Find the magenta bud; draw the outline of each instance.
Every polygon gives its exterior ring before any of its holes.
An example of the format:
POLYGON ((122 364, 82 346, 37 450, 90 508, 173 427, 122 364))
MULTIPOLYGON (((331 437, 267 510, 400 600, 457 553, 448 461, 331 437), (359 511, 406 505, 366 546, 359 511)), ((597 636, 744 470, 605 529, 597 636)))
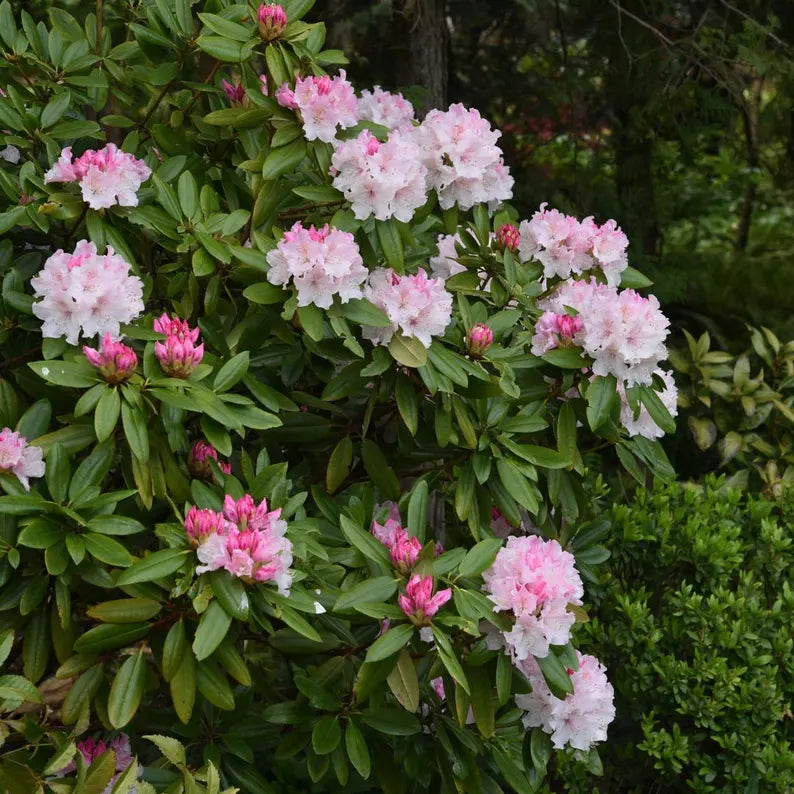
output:
POLYGON ((520 239, 519 229, 515 226, 511 224, 504 224, 496 231, 496 246, 500 251, 509 250, 513 253, 517 251, 520 239))
POLYGON ((132 348, 119 342, 113 341, 109 333, 103 337, 99 351, 84 345, 83 351, 88 361, 99 370, 102 376, 107 382, 115 385, 127 381, 135 371, 137 364, 137 355, 132 348))
POLYGON ((467 350, 472 357, 481 357, 491 345, 493 341, 493 333, 491 329, 488 325, 481 323, 477 323, 467 332, 466 340, 467 350))
POLYGON ((263 41, 273 41, 281 37, 284 32, 288 22, 286 13, 280 4, 263 4, 259 6, 257 16, 260 36, 263 41))

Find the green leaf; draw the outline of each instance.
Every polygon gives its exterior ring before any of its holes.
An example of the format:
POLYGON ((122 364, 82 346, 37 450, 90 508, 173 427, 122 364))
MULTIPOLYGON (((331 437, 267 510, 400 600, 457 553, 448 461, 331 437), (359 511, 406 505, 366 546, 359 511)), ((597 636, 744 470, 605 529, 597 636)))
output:
POLYGON ((84 707, 96 693, 103 680, 103 666, 100 662, 86 669, 73 684, 63 701, 61 712, 62 719, 65 725, 74 724, 78 719, 84 707))
POLYGON ((628 288, 637 290, 652 286, 654 282, 639 271, 631 267, 627 267, 621 274, 620 286, 623 290, 628 288))
POLYGON ((50 448, 45 469, 45 477, 48 489, 53 500, 57 502, 66 501, 71 473, 68 457, 62 449, 61 445, 56 443, 50 448))
POLYGON ((379 327, 384 327, 388 326, 392 323, 384 311, 366 299, 352 299, 340 305, 339 310, 342 315, 353 322, 368 326, 379 327))
POLYGON ((400 489, 399 481, 393 469, 389 466, 381 449, 374 441, 367 439, 362 442, 361 449, 364 466, 373 483, 380 491, 383 498, 395 500, 399 497, 400 489))
POLYGON ((143 738, 148 740, 155 744, 165 758, 172 764, 181 768, 186 767, 186 755, 184 746, 175 738, 154 734, 156 735, 144 735, 143 738))
POLYGON ((167 576, 177 571, 184 563, 191 551, 183 549, 163 549, 152 553, 145 557, 135 562, 128 568, 120 574, 116 582, 117 586, 127 585, 136 583, 153 581, 167 576))
POLYGON ((283 303, 288 297, 287 293, 282 289, 266 282, 262 282, 247 287, 243 292, 243 297, 252 303, 264 305, 269 305, 279 303, 283 303))
POLYGON ((223 365, 216 375, 213 386, 213 390, 217 393, 228 391, 231 387, 235 385, 247 374, 249 366, 249 351, 243 351, 232 358, 223 365))
POLYGON ((429 496, 429 488, 426 480, 421 480, 414 485, 409 501, 407 516, 407 526, 409 534, 417 537, 424 544, 426 527, 429 496))
POLYGON ((51 644, 49 617, 49 611, 41 610, 32 615, 24 631, 22 660, 24 676, 33 683, 37 682, 45 673, 49 659, 51 644))
POLYGON ((476 667, 469 666, 467 673, 471 689, 471 702, 476 724, 481 734, 487 738, 493 736, 495 727, 495 713, 491 682, 486 668, 482 666, 476 667))
POLYGON ((28 366, 42 378, 48 382, 56 385, 77 388, 86 388, 94 385, 99 379, 94 368, 87 362, 78 364, 71 362, 53 360, 47 361, 30 362, 28 366))
POLYGON ((538 499, 530 487, 526 478, 515 465, 503 458, 497 461, 497 469, 500 480, 506 491, 520 504, 533 514, 537 514, 539 507, 538 499))
POLYGON ((402 736, 413 735, 420 732, 421 726, 419 719, 412 714, 401 709, 381 707, 376 710, 366 710, 361 713, 361 720, 375 731, 389 735, 402 736))
POLYGON ((333 609, 337 612, 353 609, 360 603, 367 603, 384 602, 391 598, 397 590, 397 581, 389 575, 367 579, 342 592, 333 609))
POLYGON ((565 369, 582 369, 588 365, 588 361, 582 357, 580 350, 576 348, 560 348, 549 350, 540 357, 545 361, 557 367, 565 369))
POLYGON ((244 42, 251 38, 251 30, 241 25, 214 14, 208 13, 199 13, 198 17, 204 24, 209 29, 220 36, 240 42, 244 42))
POLYGON ((587 409, 586 410, 587 420, 591 430, 595 431, 605 423, 611 414, 613 406, 617 404, 617 378, 613 375, 607 376, 596 376, 591 379, 586 392, 587 409))
POLYGON ((375 223, 378 239, 385 258, 388 265, 398 273, 403 273, 405 264, 403 246, 397 221, 392 218, 385 221, 376 221, 375 223))
POLYGON ((415 436, 418 429, 418 423, 419 401, 417 393, 412 381, 407 377, 398 373, 395 384, 395 395, 398 408, 403 421, 411 434, 415 436))
POLYGON ((496 681, 497 700, 500 706, 505 704, 509 698, 511 691, 513 666, 507 654, 500 653, 497 658, 496 681))
POLYGON ((116 765, 115 750, 109 749, 96 758, 92 761, 82 785, 76 790, 81 794, 102 794, 110 783, 116 772, 116 765))
POLYGON ((201 35, 195 42, 201 50, 216 59, 222 62, 233 63, 239 63, 242 59, 243 47, 240 42, 234 41, 218 36, 201 35))
POLYGON ((175 711, 180 721, 184 724, 189 723, 195 701, 196 689, 196 662, 192 653, 185 652, 176 672, 170 680, 170 692, 175 711))
POLYGON ((54 125, 64 114, 69 106, 71 98, 71 94, 68 90, 54 95, 43 109, 40 122, 42 129, 46 129, 54 125))
POLYGON ((134 456, 142 463, 148 462, 150 453, 148 430, 146 419, 140 409, 131 406, 125 401, 121 406, 122 423, 125 435, 134 456))
POLYGON ((96 654, 128 646, 136 642, 148 633, 151 627, 148 623, 130 623, 128 624, 102 624, 90 629, 79 637, 74 644, 74 649, 77 653, 96 654))
POLYGON ((640 400, 647 410, 654 422, 666 433, 674 433, 676 428, 675 420, 674 419, 662 401, 658 393, 651 386, 641 385, 639 391, 640 400))
POLYGON ((365 531, 347 516, 343 514, 340 518, 340 526, 343 534, 347 540, 367 558, 386 567, 391 569, 391 563, 388 550, 370 533, 365 531))
POLYGON ((1 632, 0 633, 0 667, 6 662, 13 646, 15 637, 13 629, 8 628, 1 632))
POLYGON ((208 573, 213 592, 225 611, 233 618, 243 621, 248 620, 249 610, 249 600, 247 592, 242 581, 225 570, 219 570, 208 573))
POLYGON ((219 601, 212 601, 201 617, 199 623, 192 646, 196 659, 200 661, 209 657, 223 640, 231 625, 232 617, 223 607, 219 601))
POLYGON ((398 702, 409 712, 416 712, 419 706, 420 693, 416 668, 410 654, 407 649, 403 648, 400 653, 395 666, 387 678, 388 685, 398 702))
POLYGON ((171 626, 164 642, 162 656, 162 670, 164 679, 170 682, 179 670, 188 648, 183 618, 171 626))
POLYGON ((262 177, 266 180, 273 180, 286 173, 295 171, 306 155, 306 143, 304 138, 299 138, 284 146, 272 150, 265 159, 262 170, 262 177))
POLYGON ((118 420, 121 408, 121 402, 118 389, 111 387, 104 391, 98 402, 95 410, 94 425, 96 435, 99 442, 103 441, 110 437, 114 430, 118 420))
POLYGON ((415 337, 406 337, 397 332, 392 338, 388 345, 388 349, 394 359, 405 366, 413 368, 417 368, 423 366, 427 363, 428 352, 422 342, 415 337))
POLYGON ((367 743, 363 735, 360 730, 352 719, 349 719, 345 731, 345 744, 348 756, 353 766, 362 778, 367 779, 371 771, 371 759, 367 743))
POLYGON ((475 487, 475 478, 473 468, 469 463, 459 469, 458 472, 454 503, 457 516, 461 521, 465 521, 468 517, 472 507, 475 487))
POLYGON ((114 728, 119 729, 127 725, 135 714, 142 698, 145 678, 145 663, 143 651, 139 651, 128 658, 122 665, 115 677, 108 698, 108 717, 111 724, 114 728))
POLYGON ((318 720, 313 729, 312 734, 312 746, 315 752, 319 755, 326 755, 334 751, 341 741, 341 730, 338 717, 331 715, 325 715, 318 720))
POLYGON ((458 573, 463 577, 468 577, 477 576, 492 565, 497 553, 502 546, 502 541, 497 538, 486 538, 478 543, 468 551, 465 557, 458 568, 458 573))
POLYGON ((375 641, 370 647, 365 658, 365 662, 375 662, 389 657, 396 653, 409 643, 414 633, 414 626, 410 624, 403 624, 391 628, 378 638, 375 641))
POLYGON ((322 340, 324 335, 323 324, 323 313, 319 308, 312 304, 298 308, 297 312, 301 325, 308 336, 314 341, 318 341, 322 340))
POLYGON ((90 519, 87 526, 92 532, 114 536, 125 536, 139 533, 147 530, 143 524, 134 519, 121 515, 111 515, 107 516, 100 516, 90 519))
POLYGON ((159 613, 163 606, 156 600, 149 598, 124 598, 99 603, 87 609, 87 616, 105 623, 126 623, 146 621, 159 613))
MULTIPOLYGON (((329 185, 308 185, 293 188, 292 192, 301 197, 313 202, 321 203, 328 202, 342 202, 343 198, 342 193, 335 188, 329 185)), ((301 126, 295 125, 288 125, 288 127, 281 127, 280 131, 288 129, 290 134, 296 137, 303 134, 301 126)), ((274 146, 279 145, 274 142, 274 146)), ((274 136, 274 141, 276 140, 276 136, 274 136)))
POLYGON ((111 538, 101 534, 87 533, 83 537, 87 551, 96 559, 109 565, 117 567, 128 567, 132 562, 132 557, 127 549, 119 542, 111 538))
POLYGON ((283 604, 281 608, 281 618, 288 626, 300 634, 313 642, 319 643, 322 642, 322 638, 316 630, 295 610, 283 604))
POLYGON ((563 663, 554 653, 550 652, 546 657, 535 657, 545 680, 550 690, 555 697, 563 699, 569 694, 573 693, 573 686, 571 680, 563 663))
POLYGON ((353 445, 349 436, 344 436, 338 443, 332 452, 329 460, 326 472, 326 488, 329 494, 334 493, 348 476, 352 459, 353 449, 353 445))
POLYGON ((186 170, 179 176, 177 188, 179 202, 182 212, 187 219, 197 220, 200 214, 199 199, 199 190, 196 181, 191 172, 186 170))
POLYGON ((471 695, 471 689, 466 675, 451 642, 445 633, 435 625, 431 625, 432 631, 436 644, 437 650, 442 662, 449 673, 464 690, 467 694, 471 695))

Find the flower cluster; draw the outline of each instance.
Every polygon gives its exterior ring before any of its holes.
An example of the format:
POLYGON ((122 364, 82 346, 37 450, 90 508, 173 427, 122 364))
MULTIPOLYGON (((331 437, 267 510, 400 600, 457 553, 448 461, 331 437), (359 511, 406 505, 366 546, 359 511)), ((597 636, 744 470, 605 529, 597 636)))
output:
POLYGON ((532 693, 516 696, 516 704, 526 711, 522 722, 526 728, 540 727, 550 736, 555 749, 561 749, 567 744, 575 750, 586 752, 596 743, 606 740, 608 726, 615 717, 614 691, 606 676, 605 668, 595 657, 577 652, 578 670, 568 670, 574 692, 561 700, 551 693, 536 662, 531 657, 520 665, 532 686, 532 693))
POLYGON ((536 323, 532 343, 531 351, 533 355, 540 356, 554 348, 572 346, 574 337, 583 330, 583 323, 580 316, 572 316, 566 313, 556 313, 552 311, 545 311, 536 323))
POLYGON ((213 446, 202 440, 200 440, 195 443, 190 452, 188 459, 188 469, 192 475, 198 479, 209 480, 213 480, 213 471, 209 461, 213 460, 217 462, 220 469, 224 474, 231 474, 231 465, 227 462, 219 461, 217 451, 213 446))
POLYGON ((98 369, 105 381, 114 385, 127 381, 135 371, 137 364, 137 355, 132 348, 120 342, 114 341, 109 333, 106 333, 101 341, 100 350, 96 350, 87 346, 83 346, 83 352, 89 362, 98 369))
MULTIPOLYGON (((592 278, 588 281, 565 282, 547 299, 538 303, 540 308, 558 315, 566 314, 566 307, 573 309, 578 315, 569 324, 565 333, 558 331, 558 336, 572 333, 573 342, 594 359, 593 372, 597 375, 613 374, 630 385, 637 383, 649 383, 659 363, 667 354, 665 344, 669 322, 660 309, 658 300, 653 296, 646 298, 630 289, 620 291, 613 287, 598 283, 592 278)), ((555 338, 543 326, 533 337, 533 351, 546 348, 555 338)))
POLYGON ((373 520, 371 532, 389 551, 391 559, 397 569, 404 574, 410 572, 417 560, 422 547, 418 538, 410 535, 402 526, 401 518, 397 507, 392 502, 390 514, 383 525, 373 520))
POLYGON ((452 308, 452 296, 445 290, 443 279, 428 279, 426 272, 421 268, 416 275, 399 275, 389 268, 382 268, 372 272, 364 288, 364 296, 387 314, 392 325, 381 327, 363 326, 361 333, 375 344, 388 344, 394 334, 399 331, 405 336, 418 338, 425 347, 430 347, 433 336, 442 335, 450 321, 452 308))
POLYGON ((427 626, 441 607, 451 599, 452 595, 451 587, 440 590, 433 595, 434 580, 432 576, 424 576, 412 575, 407 584, 404 593, 399 595, 398 602, 401 609, 416 626, 427 626))
POLYGON ((568 642, 575 617, 568 609, 569 604, 580 605, 584 590, 581 579, 575 567, 573 555, 563 550, 556 540, 544 540, 536 535, 521 537, 510 537, 504 547, 499 551, 493 564, 483 575, 485 587, 494 606, 494 611, 510 611, 516 618, 512 629, 503 636, 513 660, 522 661, 531 655, 542 657, 549 655, 549 645, 563 645, 568 642))
MULTIPOLYGON (((628 402, 623 385, 618 383, 618 391, 621 401, 620 420, 630 436, 638 435, 650 439, 663 437, 664 432, 651 417, 644 405, 640 407, 639 413, 636 419, 628 402)), ((665 382, 665 388, 658 395, 667 410, 674 418, 677 414, 677 389, 671 371, 658 369, 653 373, 658 376, 665 382)))
POLYGON ((415 117, 415 112, 412 104, 399 93, 393 93, 382 90, 379 86, 375 86, 372 92, 366 89, 361 92, 361 96, 358 100, 358 114, 361 120, 366 120, 394 129, 410 125, 415 117))
POLYGON ((315 305, 326 309, 330 307, 336 294, 344 304, 350 299, 361 298, 361 285, 367 277, 367 272, 353 235, 327 225, 317 230, 313 225, 307 229, 297 222, 285 233, 275 249, 269 251, 266 258, 270 268, 267 274, 268 282, 277 285, 284 285, 290 282, 296 287, 299 306, 315 305))
POLYGON ((8 472, 15 475, 26 490, 30 490, 29 477, 43 477, 45 470, 42 450, 36 446, 30 446, 27 442, 26 438, 6 427, 0 431, 0 471, 8 472))
POLYGON ((609 285, 618 285, 621 273, 628 265, 626 250, 629 240, 613 219, 609 220, 599 227, 590 216, 581 222, 554 209, 546 209, 545 202, 531 219, 520 224, 520 237, 518 252, 524 262, 534 258, 544 266, 544 276, 565 278, 597 268, 601 269, 609 285))
POLYGON ((141 185, 151 174, 151 169, 141 160, 118 149, 112 142, 100 150, 88 150, 73 161, 71 147, 64 148, 57 162, 45 174, 44 183, 59 182, 79 182, 83 198, 91 208, 96 210, 110 207, 116 204, 123 206, 138 206, 137 192, 141 185))
POLYGON ((333 185, 343 193, 352 206, 352 210, 357 219, 364 220, 372 214, 380 221, 393 217, 404 222, 410 221, 416 209, 425 204, 427 171, 421 160, 421 153, 415 141, 416 132, 396 130, 392 131, 386 142, 382 143, 368 130, 364 130, 354 139, 340 143, 336 148, 331 161, 331 172, 334 176, 333 185))
POLYGON ((82 239, 77 245, 73 253, 67 253, 60 249, 48 258, 43 268, 31 281, 35 296, 42 299, 33 305, 33 313, 43 321, 42 332, 43 337, 65 337, 70 344, 76 344, 81 333, 86 337, 109 334, 114 338, 118 338, 121 324, 130 322, 144 310, 142 281, 136 276, 130 274, 130 265, 108 246, 106 255, 98 254, 95 244, 82 239))
POLYGON ((357 100, 351 83, 347 80, 345 71, 341 69, 339 75, 333 78, 327 75, 297 78, 294 92, 285 83, 276 91, 276 98, 280 105, 299 111, 301 117, 306 140, 319 140, 329 143, 334 141, 338 125, 344 129, 355 125, 358 121, 357 100))
MULTIPOLYGON (((119 776, 132 762, 132 753, 129 739, 126 734, 120 734, 108 743, 103 740, 96 740, 90 737, 76 742, 77 751, 81 754, 87 766, 109 749, 114 752, 115 760, 115 774, 100 794, 110 794, 119 776)), ((56 777, 62 777, 76 772, 76 764, 73 759, 69 764, 54 773, 56 777)), ((134 785, 126 790, 131 794, 135 794, 138 788, 134 785)))
POLYGON ((502 133, 492 129, 488 121, 482 118, 476 109, 467 109, 461 104, 452 104, 447 112, 432 110, 427 115, 416 132, 428 171, 429 185, 437 191, 440 207, 445 210, 456 204, 465 211, 476 204, 486 202, 493 207, 512 196, 513 179, 503 161, 503 153, 495 143, 502 133))
POLYGON ((284 536, 288 526, 281 517, 281 508, 270 511, 264 498, 257 506, 249 494, 236 501, 230 495, 226 495, 222 512, 191 507, 185 519, 185 530, 196 550, 197 557, 202 564, 195 569, 198 574, 223 569, 247 582, 274 582, 281 594, 289 594, 293 573, 289 567, 292 563, 292 542, 284 536))
POLYGON ((187 378, 203 359, 204 347, 203 343, 196 345, 199 337, 199 331, 198 327, 191 329, 188 323, 176 317, 171 320, 165 312, 161 317, 154 320, 153 330, 167 336, 164 342, 155 342, 154 351, 163 371, 171 377, 187 378))

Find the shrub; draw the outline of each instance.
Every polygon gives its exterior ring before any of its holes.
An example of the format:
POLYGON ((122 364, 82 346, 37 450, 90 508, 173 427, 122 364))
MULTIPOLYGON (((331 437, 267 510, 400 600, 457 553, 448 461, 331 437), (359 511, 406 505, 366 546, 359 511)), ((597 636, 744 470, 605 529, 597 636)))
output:
POLYGON ((648 283, 627 265, 625 237, 613 221, 599 225, 543 210, 521 224, 508 204, 512 181, 488 121, 462 106, 433 112, 419 125, 404 100, 381 91, 360 104, 343 71, 331 78, 323 69, 346 62, 341 52, 323 49, 324 26, 302 22, 311 0, 256 8, 214 0, 197 15, 189 0, 102 3, 79 19, 55 6, 46 20, 14 15, 7 0, 0 4, 4 86, 0 100, 2 321, 0 559, 0 710, 5 741, 0 780, 11 793, 117 790, 218 792, 221 786, 256 792, 308 790, 496 791, 538 787, 553 745, 571 748, 593 769, 612 714, 611 689, 597 660, 576 654, 572 626, 585 618, 583 586, 606 556, 583 461, 612 446, 634 477, 671 472, 656 438, 673 427, 674 391, 660 369, 668 323, 655 300, 618 288, 648 283), (495 538, 530 522, 541 537, 495 538))
MULTIPOLYGON (((775 503, 725 487, 725 480, 709 477, 702 488, 674 484, 636 493, 634 504, 615 507, 609 576, 604 578, 605 592, 587 633, 593 649, 613 673, 618 716, 612 728, 604 762, 605 780, 599 791, 624 792, 788 792, 794 785, 794 736, 791 713, 794 685, 790 661, 792 651, 791 618, 794 602, 790 573, 794 555, 790 529, 791 505, 775 503)), ((590 782, 570 790, 592 791, 590 782)))

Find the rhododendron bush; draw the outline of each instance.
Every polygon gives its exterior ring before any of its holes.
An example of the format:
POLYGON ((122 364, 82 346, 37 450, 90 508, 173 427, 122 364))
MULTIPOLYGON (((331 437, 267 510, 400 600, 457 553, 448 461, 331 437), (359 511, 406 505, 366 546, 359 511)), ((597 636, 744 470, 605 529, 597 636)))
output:
POLYGON ((587 590, 606 556, 597 472, 608 458, 639 480, 672 473, 657 438, 674 427, 675 385, 663 368, 668 323, 641 274, 628 267, 628 241, 614 220, 575 219, 545 206, 523 219, 510 204, 513 182, 492 123, 462 104, 433 110, 420 121, 407 99, 378 86, 352 87, 340 51, 323 49, 324 26, 302 21, 310 0, 260 6, 181 0, 102 5, 79 19, 55 7, 46 20, 15 16, 7 0, 1 4, 0 143, 19 152, 0 163, 2 296, 0 302, 0 674, 0 783, 8 792, 295 791, 539 791, 552 752, 572 755, 593 772, 614 711, 608 669, 576 648, 576 624, 587 620, 587 590))

